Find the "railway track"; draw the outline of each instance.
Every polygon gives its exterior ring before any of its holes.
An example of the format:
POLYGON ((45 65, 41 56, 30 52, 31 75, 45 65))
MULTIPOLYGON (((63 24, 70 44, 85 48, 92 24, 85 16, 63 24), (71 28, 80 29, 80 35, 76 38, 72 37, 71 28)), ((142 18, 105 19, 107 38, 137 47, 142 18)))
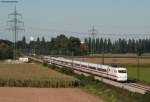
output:
MULTIPOLYGON (((104 78, 99 76, 95 76, 95 79, 97 79, 104 82, 105 83, 110 84, 114 86, 122 88, 128 90, 132 92, 137 92, 138 93, 145 94, 145 92, 150 92, 150 85, 147 85, 139 83, 130 82, 126 83, 122 83, 107 79, 104 78)), ((35 58, 33 57, 28 57, 31 59, 37 61, 41 63, 44 62, 42 59, 35 58)), ((77 74, 82 74, 89 75, 89 73, 84 72, 77 70, 77 72, 76 70, 77 74)))
POLYGON ((150 85, 147 85, 139 83, 126 83, 126 85, 134 87, 140 89, 147 91, 149 91, 150 93, 150 85))

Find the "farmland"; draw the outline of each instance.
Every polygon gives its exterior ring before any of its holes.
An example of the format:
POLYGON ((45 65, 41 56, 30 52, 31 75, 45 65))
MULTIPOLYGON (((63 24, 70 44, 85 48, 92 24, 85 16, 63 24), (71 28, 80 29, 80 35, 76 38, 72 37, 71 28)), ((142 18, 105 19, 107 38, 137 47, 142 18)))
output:
MULTIPOLYGON (((133 65, 137 64, 137 58, 135 57, 131 57, 133 58, 129 57, 131 58, 120 58, 116 57, 118 58, 113 57, 109 57, 109 59, 107 56, 105 59, 104 57, 105 64, 128 64, 133 65)), ((97 63, 101 64, 102 62, 102 58, 100 57, 86 58, 87 57, 83 58, 72 58, 75 60, 85 61, 90 62, 97 63)), ((150 58, 140 58, 140 63, 143 64, 150 64, 150 58)))
MULTIPOLYGON (((115 64, 120 66, 125 67, 128 69, 128 77, 131 79, 136 79, 137 77, 137 58, 134 56, 130 57, 132 56, 125 56, 121 57, 123 56, 119 57, 121 56, 117 57, 113 57, 109 56, 110 57, 106 57, 105 60, 105 64, 115 64)), ((140 57, 140 80, 143 81, 148 82, 149 84, 150 80, 150 58, 146 57, 142 57, 141 59, 140 57)), ((86 58, 82 57, 83 58, 79 57, 72 58, 75 60, 85 61, 90 62, 97 63, 101 64, 102 62, 102 58, 98 57, 84 57, 86 58)))
MULTIPOLYGON (((150 68, 145 67, 141 67, 139 68, 140 74, 139 79, 142 81, 150 83, 150 68)), ((129 67, 131 66, 127 67, 128 71, 129 78, 132 79, 137 79, 137 67, 129 67)))
POLYGON ((96 98, 93 96, 84 92, 79 89, 75 88, 66 88, 68 89, 60 88, 56 88, 58 89, 52 88, 39 88, 41 89, 37 88, 0 88, 0 102, 105 102, 101 100, 96 98))
POLYGON ((74 87, 75 82, 77 85, 78 80, 76 78, 62 74, 58 72, 52 70, 42 66, 43 65, 33 64, 0 64, 0 85, 3 86, 12 86, 29 87, 74 87))

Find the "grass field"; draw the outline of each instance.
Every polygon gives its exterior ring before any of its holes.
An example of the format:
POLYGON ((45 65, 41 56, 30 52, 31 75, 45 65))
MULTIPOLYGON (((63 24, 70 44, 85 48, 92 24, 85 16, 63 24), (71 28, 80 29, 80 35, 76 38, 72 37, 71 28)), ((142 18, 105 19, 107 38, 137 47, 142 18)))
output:
POLYGON ((77 80, 77 79, 71 76, 68 76, 52 70, 45 67, 41 65, 35 64, 0 64, 0 84, 6 86, 6 85, 11 86, 24 86, 46 87, 63 87, 74 86, 74 82, 78 81, 77 80))
MULTIPOLYGON (((139 75, 139 79, 142 81, 150 83, 150 68, 144 67, 140 67, 139 70, 140 74, 139 75)), ((130 79, 137 79, 138 78, 137 75, 137 67, 130 67, 126 68, 128 69, 128 75, 130 79)))
MULTIPOLYGON (((115 64, 117 65, 126 67, 128 70, 128 78, 135 79, 137 79, 137 60, 136 56, 135 58, 131 57, 130 59, 130 56, 126 56, 125 58, 121 57, 122 58, 109 57, 111 58, 105 58, 105 64, 115 64)), ((148 82, 149 84, 150 80, 150 58, 146 57, 144 58, 140 58, 140 80, 143 81, 148 82)), ((82 57, 78 58, 80 57, 76 57, 72 59, 77 60, 89 62, 101 64, 102 62, 102 58, 98 57, 91 58, 87 57, 81 58, 82 57)))

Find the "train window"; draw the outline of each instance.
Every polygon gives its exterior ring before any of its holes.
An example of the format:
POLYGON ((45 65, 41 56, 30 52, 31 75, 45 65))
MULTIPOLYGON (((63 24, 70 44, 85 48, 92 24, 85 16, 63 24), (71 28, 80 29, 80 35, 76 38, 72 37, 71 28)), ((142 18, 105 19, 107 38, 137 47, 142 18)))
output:
POLYGON ((127 71, 125 70, 118 70, 119 73, 127 73, 127 71))
POLYGON ((91 69, 97 69, 94 67, 88 67, 91 69))
POLYGON ((75 65, 80 66, 79 64, 75 64, 75 65))
POLYGON ((66 61, 65 64, 68 64, 66 61))
POLYGON ((97 70, 101 71, 106 72, 106 69, 100 69, 100 68, 97 70))
POLYGON ((74 64, 77 66, 78 66, 78 64, 74 64))
POLYGON ((81 67, 85 67, 87 66, 81 65, 81 67))

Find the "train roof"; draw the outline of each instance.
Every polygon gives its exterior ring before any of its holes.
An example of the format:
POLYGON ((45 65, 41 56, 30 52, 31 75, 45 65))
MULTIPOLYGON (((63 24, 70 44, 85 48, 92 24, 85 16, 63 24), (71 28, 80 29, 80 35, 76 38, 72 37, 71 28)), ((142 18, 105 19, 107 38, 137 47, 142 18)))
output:
POLYGON ((119 70, 126 70, 128 69, 121 67, 119 67, 115 69, 119 70))
POLYGON ((109 69, 107 68, 113 69, 122 70, 126 70, 126 68, 118 67, 113 67, 109 65, 96 64, 94 63, 86 62, 74 60, 66 59, 62 57, 56 57, 58 58, 54 57, 50 57, 53 59, 63 61, 72 63, 73 62, 75 64, 82 64, 82 65, 94 67, 104 69, 109 69))

